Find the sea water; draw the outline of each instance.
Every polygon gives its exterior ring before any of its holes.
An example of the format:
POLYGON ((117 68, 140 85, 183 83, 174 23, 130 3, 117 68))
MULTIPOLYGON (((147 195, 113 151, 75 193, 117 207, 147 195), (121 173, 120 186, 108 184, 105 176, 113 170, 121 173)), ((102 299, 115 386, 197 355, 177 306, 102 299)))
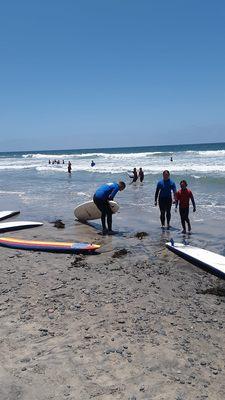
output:
MULTIPOLYGON (((95 149, 15 152, 0 153, 0 210, 17 209, 21 210, 22 219, 28 218, 50 222, 56 219, 60 219, 70 224, 74 223, 74 207, 81 203, 92 199, 93 194, 98 186, 104 183, 122 180, 126 182, 128 188, 116 196, 116 200, 120 203, 120 212, 114 219, 117 228, 127 232, 141 230, 151 231, 151 226, 159 226, 158 211, 154 206, 154 195, 157 182, 162 176, 162 170, 168 169, 178 188, 181 179, 186 179, 189 187, 193 192, 197 207, 197 213, 191 216, 194 220, 198 230, 200 225, 206 225, 211 221, 216 221, 217 226, 223 226, 225 211, 225 143, 181 145, 171 146, 159 146, 95 149), (143 169, 145 176, 144 183, 131 184, 129 175, 134 167, 143 169), (72 174, 67 173, 68 161, 72 162, 72 174), (60 161, 60 164, 48 164, 56 159, 60 161), (91 160, 95 161, 95 166, 91 167, 91 160)), ((175 225, 179 227, 179 216, 171 215, 175 225)))

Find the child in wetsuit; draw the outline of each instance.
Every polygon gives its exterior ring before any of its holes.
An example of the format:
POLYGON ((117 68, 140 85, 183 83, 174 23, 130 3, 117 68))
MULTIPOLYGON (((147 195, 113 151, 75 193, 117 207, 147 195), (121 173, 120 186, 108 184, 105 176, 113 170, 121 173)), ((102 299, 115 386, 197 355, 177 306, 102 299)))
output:
POLYGON ((186 227, 185 223, 187 223, 188 227, 188 231, 190 234, 191 230, 191 226, 189 218, 189 201, 191 200, 193 207, 193 212, 197 211, 196 210, 196 207, 193 195, 190 189, 187 189, 187 183, 184 179, 180 182, 180 186, 181 188, 176 194, 176 210, 179 202, 179 209, 183 231, 182 232, 184 235, 186 232, 186 227))

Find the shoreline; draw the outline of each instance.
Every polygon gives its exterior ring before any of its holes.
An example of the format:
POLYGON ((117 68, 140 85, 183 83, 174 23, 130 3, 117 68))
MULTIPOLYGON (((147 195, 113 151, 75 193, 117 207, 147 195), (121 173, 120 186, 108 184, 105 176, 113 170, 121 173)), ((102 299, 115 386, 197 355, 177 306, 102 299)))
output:
POLYGON ((47 223, 41 228, 8 233, 3 235, 37 239, 71 240, 73 233, 77 241, 84 240, 102 244, 101 253, 94 255, 69 255, 23 251, 1 248, 1 272, 0 312, 2 324, 0 329, 1 353, 0 400, 32 399, 39 400, 68 398, 74 400, 85 399, 155 399, 166 400, 181 399, 185 400, 222 399, 225 393, 224 370, 225 283, 180 259, 162 247, 165 238, 151 233, 140 241, 134 234, 109 237, 101 237, 91 226, 78 224, 60 230, 47 223))

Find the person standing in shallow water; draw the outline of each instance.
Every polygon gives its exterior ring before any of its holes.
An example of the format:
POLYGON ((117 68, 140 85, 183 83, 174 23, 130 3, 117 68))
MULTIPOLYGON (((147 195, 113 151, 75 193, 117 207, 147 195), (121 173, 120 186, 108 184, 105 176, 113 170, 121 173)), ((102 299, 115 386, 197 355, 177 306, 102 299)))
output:
POLYGON ((71 173, 72 169, 72 165, 70 161, 68 163, 68 173, 71 173))
POLYGON ((171 192, 173 192, 174 200, 175 203, 176 195, 176 186, 174 182, 170 179, 170 173, 167 169, 163 173, 163 179, 160 180, 157 185, 155 193, 155 206, 157 206, 157 201, 158 201, 160 212, 161 227, 164 229, 165 227, 165 218, 167 221, 167 229, 171 228, 170 227, 171 212, 172 202, 173 202, 171 192))
POLYGON ((113 199, 119 190, 120 191, 124 190, 126 186, 124 182, 122 181, 117 182, 119 183, 111 183, 105 184, 99 187, 96 191, 93 197, 93 200, 96 205, 101 212, 102 232, 103 235, 107 234, 111 235, 115 232, 112 231, 112 211, 109 202, 109 200, 113 200, 113 199), (106 217, 107 219, 108 230, 106 227, 106 217))
POLYGON ((132 178, 132 181, 129 183, 131 184, 137 181, 138 177, 137 168, 136 170, 135 166, 132 172, 133 175, 129 175, 130 178, 132 178))
POLYGON ((143 183, 144 177, 144 173, 142 169, 143 168, 139 168, 139 172, 138 175, 141 183, 142 181, 143 183))
POLYGON ((190 235, 191 231, 191 226, 189 218, 189 200, 191 200, 193 207, 193 212, 197 211, 196 210, 196 207, 194 198, 192 193, 191 190, 187 189, 187 184, 186 180, 181 180, 180 185, 181 189, 177 192, 176 197, 176 207, 175 211, 176 210, 179 202, 179 209, 182 227, 183 229, 182 233, 186 235, 186 227, 185 223, 187 223, 188 227, 188 231, 190 235))

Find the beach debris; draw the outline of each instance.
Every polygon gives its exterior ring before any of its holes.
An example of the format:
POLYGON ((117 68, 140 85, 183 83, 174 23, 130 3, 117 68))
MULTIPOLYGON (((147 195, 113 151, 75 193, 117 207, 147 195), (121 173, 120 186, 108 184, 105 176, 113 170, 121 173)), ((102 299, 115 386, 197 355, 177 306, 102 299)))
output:
POLYGON ((135 238, 136 237, 141 240, 145 237, 149 236, 148 235, 148 233, 143 231, 142 232, 138 232, 135 234, 135 238))
POLYGON ((87 267, 87 262, 86 264, 84 255, 76 255, 71 263, 71 267, 69 269, 72 267, 78 267, 76 268, 82 267, 80 268, 84 267, 87 267))
POLYGON ((112 256, 112 258, 119 258, 125 255, 127 255, 128 251, 124 248, 122 249, 120 249, 114 252, 112 256))
POLYGON ((218 286, 214 287, 208 288, 204 290, 198 290, 195 292, 202 294, 209 294, 214 295, 220 297, 225 297, 225 287, 223 286, 218 286))
POLYGON ((65 224, 63 223, 61 219, 57 219, 59 220, 54 221, 54 227, 59 228, 57 229, 61 229, 65 228, 65 224))

